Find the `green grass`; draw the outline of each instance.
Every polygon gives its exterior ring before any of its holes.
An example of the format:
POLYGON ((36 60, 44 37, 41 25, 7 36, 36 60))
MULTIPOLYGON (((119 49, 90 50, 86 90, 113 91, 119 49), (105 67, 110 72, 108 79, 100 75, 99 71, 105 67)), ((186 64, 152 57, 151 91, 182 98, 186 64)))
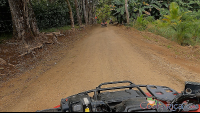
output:
MULTIPOLYGON (((70 30, 71 28, 71 26, 65 26, 63 27, 59 27, 58 30, 70 30)), ((75 26, 75 28, 76 28, 76 27, 75 26)))
POLYGON ((186 21, 182 21, 181 23, 173 24, 168 24, 160 20, 156 20, 155 22, 149 23, 148 24, 147 31, 151 32, 158 35, 162 36, 170 40, 174 41, 183 46, 192 45, 190 46, 199 45, 200 43, 200 20, 186 21))
POLYGON ((174 37, 176 33, 175 30, 174 30, 169 26, 167 26, 164 24, 157 22, 157 24, 149 23, 147 29, 147 31, 151 32, 158 35, 162 36, 168 39, 173 39, 173 37, 174 37))
POLYGON ((133 27, 140 31, 142 31, 146 30, 148 23, 148 22, 143 16, 142 14, 141 16, 137 17, 137 18, 134 22, 133 27))
POLYGON ((13 37, 12 33, 3 33, 5 34, 1 34, 0 37, 0 43, 2 43, 6 40, 11 39, 13 37))
POLYGON ((59 31, 55 28, 51 28, 49 29, 43 29, 39 31, 41 32, 54 32, 59 31))
POLYGON ((168 45, 167 48, 170 49, 171 47, 171 45, 168 45))
MULTIPOLYGON (((200 19, 193 19, 189 21, 181 21, 180 23, 176 23, 170 24, 166 22, 161 20, 157 20, 153 21, 152 17, 146 18, 146 19, 141 16, 142 17, 138 17, 137 20, 134 21, 134 25, 132 26, 141 31, 145 30, 161 36, 172 41, 174 41, 183 46, 185 46, 192 45, 190 46, 200 45, 200 19), (147 20, 148 22, 148 23, 146 22, 147 20)), ((151 40, 147 37, 143 37, 146 38, 147 40, 151 40)), ((157 42, 159 41, 157 40, 153 40, 157 42)), ((170 48, 170 46, 167 47, 170 48)))
POLYGON ((180 51, 179 53, 175 48, 174 51, 176 55, 180 55, 180 51))
POLYGON ((145 35, 142 36, 148 40, 150 40, 152 39, 145 35))

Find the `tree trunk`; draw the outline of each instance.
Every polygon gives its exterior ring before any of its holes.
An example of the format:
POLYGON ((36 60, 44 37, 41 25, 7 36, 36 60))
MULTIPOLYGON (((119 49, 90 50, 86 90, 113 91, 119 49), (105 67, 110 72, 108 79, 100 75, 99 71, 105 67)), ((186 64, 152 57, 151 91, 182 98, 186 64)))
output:
POLYGON ((92 6, 91 2, 88 6, 88 14, 89 18, 88 18, 90 26, 92 23, 92 12, 93 8, 92 10, 92 6))
POLYGON ((128 5, 128 0, 125 0, 125 8, 127 21, 127 24, 129 24, 129 18, 128 5))
POLYGON ((93 3, 90 3, 90 24, 93 24, 94 18, 93 11, 94 13, 94 0, 89 0, 93 3))
POLYGON ((13 25, 13 37, 14 35, 16 39, 22 40, 24 44, 28 44, 26 42, 30 40, 35 39, 33 38, 39 35, 38 25, 37 27, 36 19, 34 15, 33 9, 31 8, 31 4, 29 0, 8 0, 11 12, 13 25))
POLYGON ((88 1, 90 0, 86 0, 86 13, 88 25, 89 23, 90 25, 89 20, 89 6, 88 1))
POLYGON ((74 22, 73 15, 71 7, 69 0, 66 0, 69 10, 70 18, 71 22, 71 26, 73 30, 74 28, 74 22))
POLYGON ((81 20, 79 11, 78 4, 77 0, 75 0, 75 6, 77 14, 77 19, 80 27, 82 24, 82 20, 81 20))
POLYGON ((79 0, 78 4, 79 3, 78 7, 79 6, 80 15, 81 23, 83 18, 84 18, 83 9, 83 0, 79 0))
MULTIPOLYGON (((93 0, 93 17, 97 17, 96 16, 96 4, 95 6, 96 2, 97 2, 99 1, 93 0)), ((95 18, 93 20, 93 24, 97 24, 97 19, 95 18)))
MULTIPOLYGON (((37 22, 34 11, 33 10, 31 6, 30 8, 29 6, 29 15, 31 19, 30 21, 30 25, 32 29, 31 29, 34 36, 38 36, 40 32, 39 33, 39 29, 37 25, 37 22)), ((32 4, 30 1, 30 3, 32 7, 32 4)))
POLYGON ((86 4, 87 0, 83 0, 83 8, 84 14, 85 24, 88 25, 88 15, 86 6, 88 6, 86 4))
POLYGON ((92 22, 90 23, 94 24, 95 15, 94 14, 94 2, 96 1, 92 0, 92 7, 91 5, 92 9, 91 13, 92 17, 92 22))

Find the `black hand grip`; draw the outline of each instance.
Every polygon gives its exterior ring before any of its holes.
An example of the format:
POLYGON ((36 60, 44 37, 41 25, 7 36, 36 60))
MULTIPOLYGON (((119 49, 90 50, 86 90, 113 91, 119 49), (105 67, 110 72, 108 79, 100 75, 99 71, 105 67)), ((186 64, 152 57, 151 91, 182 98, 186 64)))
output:
POLYGON ((98 88, 102 88, 100 87, 104 85, 112 84, 125 83, 130 83, 130 85, 134 84, 130 81, 116 81, 114 82, 106 82, 99 85, 98 88))

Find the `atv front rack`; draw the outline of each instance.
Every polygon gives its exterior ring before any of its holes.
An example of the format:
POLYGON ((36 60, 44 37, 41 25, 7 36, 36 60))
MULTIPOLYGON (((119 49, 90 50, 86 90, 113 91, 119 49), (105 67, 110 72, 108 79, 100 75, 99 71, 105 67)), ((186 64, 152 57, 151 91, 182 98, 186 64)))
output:
MULTIPOLYGON (((177 102, 182 104, 182 99, 186 99, 185 98, 184 94, 180 99, 179 97, 182 93, 179 94, 178 92, 170 88, 165 86, 145 85, 137 85, 129 81, 117 81, 113 82, 106 82, 101 84, 94 89, 80 93, 61 99, 60 105, 50 109, 43 110, 38 112, 50 111, 55 112, 53 111, 64 112, 69 112, 86 111, 105 112, 126 111, 146 111, 150 110, 157 111, 162 110, 158 108, 160 107, 153 109, 155 108, 148 108, 149 106, 146 109, 146 105, 144 105, 142 109, 140 105, 146 104, 150 102, 146 100, 148 99, 146 98, 152 98, 156 99, 161 102, 158 104, 162 106, 164 111, 168 111, 169 109, 164 105, 173 103, 172 104, 177 101, 177 102), (122 83, 127 83, 128 85, 117 86, 122 83), (114 86, 113 85, 116 87, 108 87, 108 85, 114 86), (89 94, 94 93, 93 97, 89 94), (143 89, 146 88, 145 93, 143 89), (180 102, 176 100, 179 98, 180 102)), ((190 88, 197 89, 196 87, 194 88, 189 86, 185 88, 190 88)), ((199 107, 195 107, 194 109, 191 110, 195 110, 199 109, 199 107)), ((196 96, 198 96, 198 98, 200 98, 200 94, 196 96)), ((194 105, 192 103, 189 107, 194 105)), ((189 98, 192 99, 194 98, 189 98)))
MULTIPOLYGON (((93 95, 94 100, 100 100, 98 99, 109 101, 107 102, 111 101, 114 102, 112 101, 124 100, 128 98, 139 97, 150 97, 146 95, 147 93, 151 95, 151 97, 152 97, 159 100, 164 101, 171 102, 175 97, 178 93, 178 92, 168 87, 164 86, 145 85, 136 85, 130 81, 116 81, 114 82, 106 82, 101 84, 95 89, 91 90, 76 94, 77 95, 86 94, 94 92, 94 97, 93 95), (125 86, 110 87, 106 88, 102 88, 102 86, 106 85, 115 84, 120 84, 123 83, 129 83, 129 85, 125 86), (113 90, 122 89, 126 89, 128 88, 129 90, 120 91, 110 92, 106 92, 100 93, 103 91, 113 90), (144 91, 140 88, 145 86, 148 92, 144 93, 144 91), (112 97, 109 97, 109 94, 110 96, 112 92, 112 97)), ((72 95, 72 96, 65 98, 66 99, 76 95, 72 95)))
POLYGON ((157 99, 162 101, 171 102, 175 97, 178 93, 178 92, 170 88, 165 86, 161 86, 147 85, 146 87, 148 91, 149 91, 151 95, 157 99))

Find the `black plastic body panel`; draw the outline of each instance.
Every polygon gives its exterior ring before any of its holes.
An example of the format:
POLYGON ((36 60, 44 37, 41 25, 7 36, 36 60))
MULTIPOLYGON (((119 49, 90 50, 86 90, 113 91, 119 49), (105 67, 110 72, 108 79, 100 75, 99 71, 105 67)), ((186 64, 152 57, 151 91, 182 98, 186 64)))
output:
POLYGON ((157 102, 157 105, 153 107, 149 107, 148 109, 147 105, 148 107, 148 102, 145 97, 142 97, 138 98, 133 98, 126 100, 119 104, 115 106, 116 112, 137 112, 135 111, 142 112, 140 111, 147 112, 151 111, 156 112, 167 112, 168 110, 164 103, 163 103, 159 101, 159 105, 157 102))
POLYGON ((72 112, 85 112, 85 109, 88 108, 89 108, 90 111, 92 111, 91 100, 89 96, 84 94, 79 94, 75 96, 73 96, 70 98, 68 98, 67 102, 69 105, 69 111, 72 112), (87 100, 87 103, 84 101, 87 100))
POLYGON ((35 112, 63 112, 61 110, 61 108, 52 108, 50 109, 41 110, 39 111, 39 110, 35 112))
MULTIPOLYGON (((112 92, 107 92, 98 94, 98 100, 100 100, 104 101, 108 103, 116 102, 120 102, 131 98, 141 97, 141 95, 140 95, 134 90, 131 89, 127 90, 112 92)), ((144 96, 142 94, 143 98, 144 96)))

